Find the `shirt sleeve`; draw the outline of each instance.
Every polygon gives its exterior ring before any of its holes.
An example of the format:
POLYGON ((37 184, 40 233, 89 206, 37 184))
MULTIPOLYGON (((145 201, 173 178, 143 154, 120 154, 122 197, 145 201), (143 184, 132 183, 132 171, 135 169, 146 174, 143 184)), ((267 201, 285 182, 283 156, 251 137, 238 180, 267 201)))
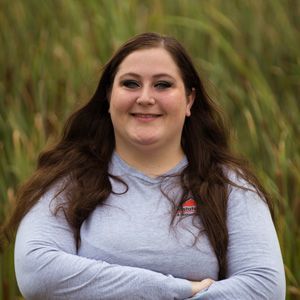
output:
POLYGON ((258 300, 284 300, 286 287, 283 263, 279 244, 268 206, 255 192, 233 187, 231 191, 228 202, 228 226, 229 236, 228 259, 228 275, 226 279, 214 283, 205 291, 196 295, 191 299, 204 300, 236 300, 240 299, 247 300, 253 299, 258 300))
POLYGON ((146 299, 185 299, 192 295, 191 285, 189 281, 162 274, 146 269, 117 265, 81 257, 76 254, 76 249, 72 231, 62 213, 54 216, 51 208, 55 201, 51 201, 55 195, 55 190, 52 189, 44 195, 23 219, 18 228, 15 245, 15 269, 18 285, 23 296, 27 299, 66 299, 70 300, 91 299, 146 299))

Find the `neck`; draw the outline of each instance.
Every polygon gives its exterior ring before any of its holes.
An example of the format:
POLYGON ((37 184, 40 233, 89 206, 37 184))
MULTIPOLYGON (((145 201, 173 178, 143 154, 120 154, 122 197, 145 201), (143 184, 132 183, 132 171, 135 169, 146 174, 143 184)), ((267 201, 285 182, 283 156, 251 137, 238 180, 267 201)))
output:
POLYGON ((155 177, 163 174, 170 170, 174 167, 183 159, 184 155, 182 148, 181 149, 180 144, 176 150, 173 146, 167 149, 163 149, 155 150, 148 146, 144 146, 140 148, 127 149, 120 147, 116 146, 116 151, 121 158, 129 165, 150 177, 155 177))

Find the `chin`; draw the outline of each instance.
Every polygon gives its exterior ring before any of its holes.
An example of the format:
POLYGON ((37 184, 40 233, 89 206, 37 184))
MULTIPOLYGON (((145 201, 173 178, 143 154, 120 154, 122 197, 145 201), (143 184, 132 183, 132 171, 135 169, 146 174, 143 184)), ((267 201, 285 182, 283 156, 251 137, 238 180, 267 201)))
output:
POLYGON ((148 138, 139 138, 134 140, 134 144, 140 146, 149 146, 157 144, 158 140, 157 138, 150 137, 148 138))

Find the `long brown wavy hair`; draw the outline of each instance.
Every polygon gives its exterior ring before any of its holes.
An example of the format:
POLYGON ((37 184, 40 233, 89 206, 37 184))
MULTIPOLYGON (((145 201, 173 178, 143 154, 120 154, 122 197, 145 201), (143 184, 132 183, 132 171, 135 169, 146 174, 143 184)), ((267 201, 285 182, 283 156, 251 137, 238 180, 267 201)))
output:
MULTIPOLYGON (((79 247, 80 239, 80 228, 83 222, 97 206, 103 204, 109 195, 113 192, 108 171, 109 163, 115 147, 114 131, 109 112, 109 96, 115 76, 121 63, 130 53, 142 49, 158 47, 164 48, 172 57, 181 73, 187 94, 195 90, 195 100, 191 110, 191 116, 185 120, 181 144, 188 161, 188 165, 181 173, 181 185, 185 195, 192 194, 197 204, 197 213, 219 262, 219 279, 226 278, 228 236, 227 221, 227 203, 229 191, 228 185, 233 183, 229 179, 223 169, 232 170, 248 182, 266 201, 270 207, 269 197, 257 179, 249 169, 245 161, 232 154, 229 145, 229 132, 223 121, 222 115, 216 105, 207 94, 191 59, 180 43, 174 38, 154 33, 144 33, 134 37, 120 47, 104 67, 101 78, 95 93, 87 104, 71 115, 66 124, 61 139, 53 148, 42 153, 39 158, 37 168, 32 176, 21 188, 17 197, 17 204, 6 225, 1 228, 1 241, 5 236, 8 241, 12 240, 15 232, 21 220, 52 184, 68 177, 62 190, 68 188, 68 197, 67 206, 58 206, 56 211, 62 208, 68 222, 73 229, 75 238, 79 247)), ((173 218, 182 205, 183 201, 177 204, 173 218)))

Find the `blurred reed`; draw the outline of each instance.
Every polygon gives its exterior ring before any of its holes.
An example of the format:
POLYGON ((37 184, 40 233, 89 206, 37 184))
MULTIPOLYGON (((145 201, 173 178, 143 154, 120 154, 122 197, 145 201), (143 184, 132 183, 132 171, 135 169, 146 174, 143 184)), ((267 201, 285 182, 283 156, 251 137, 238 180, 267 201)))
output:
MULTIPOLYGON (((146 31, 157 31, 175 36, 189 49, 211 95, 225 110, 233 130, 233 141, 234 149, 249 159, 274 200, 276 225, 285 263, 287 282, 287 299, 300 299, 300 138, 300 56, 300 2, 296 0, 266 0, 262 1, 238 0, 225 1, 219 0, 151 0, 129 0, 125 1, 111 0, 70 1, 48 0, 43 1, 33 0, 0 0, 0 194, 0 222, 4 221, 14 203, 17 188, 33 171, 39 151, 57 139, 64 121, 73 109, 89 99, 96 87, 102 66, 117 46, 134 34, 146 31)), ((13 266, 13 245, 0 256, 0 299, 8 300, 20 298, 15 280, 13 266)))

